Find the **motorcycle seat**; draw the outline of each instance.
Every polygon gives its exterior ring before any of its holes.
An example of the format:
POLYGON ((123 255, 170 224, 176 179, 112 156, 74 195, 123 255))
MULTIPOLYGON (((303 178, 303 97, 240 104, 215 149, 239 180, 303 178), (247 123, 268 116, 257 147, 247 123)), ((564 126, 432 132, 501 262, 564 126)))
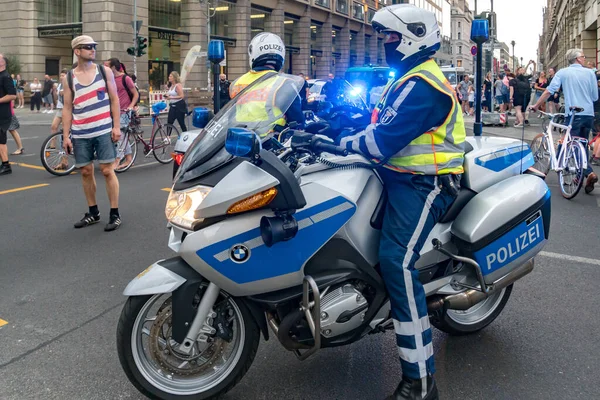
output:
MULTIPOLYGON (((476 194, 476 193, 469 189, 462 186, 455 200, 444 215, 440 218, 439 222, 442 223, 453 221, 467 204, 476 194)), ((384 217, 388 199, 387 192, 384 189, 370 220, 370 224, 373 229, 380 230, 382 229, 384 217)))

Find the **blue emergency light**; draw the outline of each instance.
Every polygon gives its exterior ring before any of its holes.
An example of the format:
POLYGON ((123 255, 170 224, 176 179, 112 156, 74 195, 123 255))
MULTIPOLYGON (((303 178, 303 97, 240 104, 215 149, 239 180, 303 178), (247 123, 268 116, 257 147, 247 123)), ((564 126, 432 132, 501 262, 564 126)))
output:
POLYGON ((489 23, 487 19, 476 19, 472 21, 471 34, 471 40, 478 44, 486 43, 489 39, 489 23))
POLYGON ((261 142, 257 134, 249 129, 241 128, 228 128, 225 145, 226 151, 232 155, 238 157, 251 157, 260 152, 261 146, 261 142))
POLYGON ((208 47, 208 60, 211 62, 216 64, 219 63, 225 59, 225 53, 224 42, 221 40, 211 40, 208 47))

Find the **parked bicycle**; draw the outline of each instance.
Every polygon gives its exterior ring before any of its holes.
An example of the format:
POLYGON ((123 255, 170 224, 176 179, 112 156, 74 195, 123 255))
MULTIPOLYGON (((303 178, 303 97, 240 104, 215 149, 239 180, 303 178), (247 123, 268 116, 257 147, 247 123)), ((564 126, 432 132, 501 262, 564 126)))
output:
POLYGON ((180 135, 179 130, 171 124, 163 124, 159 115, 160 109, 153 107, 152 112, 153 124, 151 136, 148 142, 143 138, 143 132, 135 126, 133 112, 130 110, 130 123, 123 132, 122 140, 117 148, 117 159, 120 159, 119 164, 115 169, 116 172, 121 173, 127 171, 134 163, 137 157, 138 143, 142 142, 144 156, 149 158, 152 154, 158 162, 163 164, 167 164, 171 162, 175 144, 180 135), (127 151, 129 147, 132 151, 127 151))
POLYGON ((532 141, 530 147, 538 169, 546 175, 550 169, 557 172, 559 179, 561 194, 567 199, 572 199, 577 195, 583 184, 585 171, 587 168, 587 161, 586 152, 587 140, 582 138, 571 136, 572 125, 575 114, 584 110, 580 107, 570 107, 571 115, 570 120, 568 125, 563 125, 555 122, 556 117, 562 116, 562 114, 551 114, 540 111, 543 115, 549 117, 549 121, 548 126, 545 132, 536 136, 532 141), (562 142, 557 144, 558 152, 558 157, 553 137, 554 127, 564 131, 562 142))

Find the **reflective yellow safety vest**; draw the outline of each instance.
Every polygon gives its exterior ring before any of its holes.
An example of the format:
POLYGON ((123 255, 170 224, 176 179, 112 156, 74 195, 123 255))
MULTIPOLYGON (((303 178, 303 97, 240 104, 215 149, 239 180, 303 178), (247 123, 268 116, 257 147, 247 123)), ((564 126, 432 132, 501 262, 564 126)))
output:
POLYGON ((387 104, 387 97, 396 91, 410 78, 418 77, 424 80, 436 89, 450 97, 452 101, 452 107, 444 123, 423 134, 412 141, 402 150, 390 158, 385 167, 401 172, 430 175, 455 174, 463 173, 464 149, 464 143, 466 135, 462 111, 455 94, 455 90, 447 80, 437 64, 432 59, 421 64, 409 71, 397 81, 387 85, 372 115, 372 123, 378 122, 380 114, 387 104))
MULTIPOLYGON (((236 122, 249 122, 274 121, 271 126, 278 125, 284 126, 286 121, 281 110, 275 104, 276 93, 285 82, 285 78, 266 78, 266 80, 255 85, 247 91, 242 94, 236 101, 236 122)), ((230 96, 232 99, 248 86, 260 78, 268 74, 277 75, 277 72, 270 70, 265 71, 250 71, 239 78, 230 86, 230 96)), ((271 129, 261 129, 260 136, 265 137, 271 129)))

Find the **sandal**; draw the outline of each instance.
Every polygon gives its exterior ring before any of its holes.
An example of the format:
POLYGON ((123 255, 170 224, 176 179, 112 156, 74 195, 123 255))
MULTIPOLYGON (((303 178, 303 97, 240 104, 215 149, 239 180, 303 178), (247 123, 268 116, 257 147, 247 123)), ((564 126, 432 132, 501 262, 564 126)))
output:
POLYGON ((24 152, 24 148, 20 148, 22 149, 19 149, 11 153, 11 155, 22 155, 24 152))

